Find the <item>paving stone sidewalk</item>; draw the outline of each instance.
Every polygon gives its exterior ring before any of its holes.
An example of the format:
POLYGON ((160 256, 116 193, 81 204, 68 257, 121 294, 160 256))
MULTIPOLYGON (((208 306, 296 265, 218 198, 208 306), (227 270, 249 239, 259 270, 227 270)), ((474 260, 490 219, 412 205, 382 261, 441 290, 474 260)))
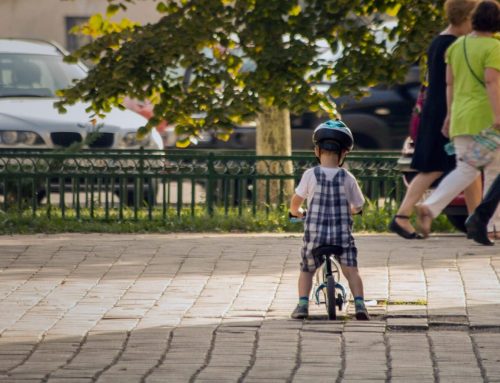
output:
POLYGON ((420 241, 406 241, 391 235, 358 235, 359 260, 367 298, 375 304, 369 308, 374 319, 369 322, 357 322, 352 316, 352 304, 342 314, 343 320, 333 322, 325 320, 325 307, 312 305, 310 318, 305 321, 290 321, 289 316, 297 301, 296 289, 301 238, 297 235, 122 235, 73 234, 0 237, 0 382, 70 382, 257 382, 500 382, 500 248, 479 246, 459 235, 440 236, 420 241))

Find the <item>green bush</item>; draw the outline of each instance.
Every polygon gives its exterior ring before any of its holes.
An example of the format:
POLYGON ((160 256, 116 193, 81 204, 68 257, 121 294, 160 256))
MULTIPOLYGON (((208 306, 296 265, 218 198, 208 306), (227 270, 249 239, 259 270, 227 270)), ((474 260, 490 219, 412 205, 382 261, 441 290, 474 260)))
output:
MULTIPOLYGON (((196 207, 193 212, 189 209, 182 210, 179 215, 176 210, 169 210, 163 219, 163 213, 160 209, 152 211, 152 219, 149 221, 148 211, 139 211, 135 220, 134 210, 125 210, 121 221, 116 211, 111 212, 108 219, 104 219, 105 215, 103 210, 97 208, 94 212, 94 217, 100 217, 92 220, 88 209, 81 209, 78 218, 75 210, 66 209, 63 216, 62 211, 51 206, 49 219, 47 210, 37 210, 34 215, 30 210, 24 213, 8 212, 0 212, 0 234, 11 234, 79 232, 122 233, 159 233, 182 232, 218 232, 222 233, 237 232, 275 232, 280 233, 287 232, 300 233, 303 229, 302 223, 290 223, 286 208, 276 209, 268 211, 260 210, 253 216, 250 208, 242 209, 240 216, 238 209, 230 210, 226 212, 222 209, 216 209, 213 216, 207 215, 203 207, 196 207)), ((386 208, 378 208, 373 204, 368 204, 364 210, 363 215, 354 217, 354 232, 375 232, 380 233, 387 232, 387 226, 394 213, 394 209, 386 208)), ((433 223, 433 232, 454 232, 453 228, 444 215, 439 217, 433 223)))

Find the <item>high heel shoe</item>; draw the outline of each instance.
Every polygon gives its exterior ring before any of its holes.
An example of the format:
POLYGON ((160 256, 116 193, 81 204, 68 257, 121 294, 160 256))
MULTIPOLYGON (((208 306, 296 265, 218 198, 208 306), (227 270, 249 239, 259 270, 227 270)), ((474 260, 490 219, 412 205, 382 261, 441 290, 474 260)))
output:
POLYGON ((415 232, 410 232, 405 229, 396 222, 396 218, 403 219, 409 219, 409 216, 403 215, 395 215, 391 221, 388 227, 391 231, 406 239, 422 239, 421 235, 415 232))

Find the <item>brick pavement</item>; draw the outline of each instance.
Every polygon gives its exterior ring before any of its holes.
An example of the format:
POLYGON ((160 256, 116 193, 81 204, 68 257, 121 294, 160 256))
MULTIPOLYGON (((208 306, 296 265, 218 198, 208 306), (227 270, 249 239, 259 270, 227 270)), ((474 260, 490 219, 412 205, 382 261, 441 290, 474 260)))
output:
POLYGON ((370 322, 355 322, 350 304, 338 322, 326 321, 324 307, 311 306, 311 319, 304 321, 291 321, 288 316, 296 303, 296 284, 301 237, 285 235, 125 235, 74 234, 0 237, 0 382, 121 382, 362 382, 500 382, 500 247, 480 247, 460 236, 433 237, 424 241, 405 241, 391 235, 362 235, 357 238, 367 299, 378 303, 369 308, 374 320, 370 322))

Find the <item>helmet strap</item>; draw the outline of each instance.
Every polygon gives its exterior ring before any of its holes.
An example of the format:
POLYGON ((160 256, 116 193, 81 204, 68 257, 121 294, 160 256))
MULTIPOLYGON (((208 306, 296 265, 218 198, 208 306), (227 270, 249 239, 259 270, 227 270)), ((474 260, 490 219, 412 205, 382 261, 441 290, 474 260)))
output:
POLYGON ((339 154, 339 167, 342 167, 344 163, 347 156, 347 151, 341 151, 339 154))

